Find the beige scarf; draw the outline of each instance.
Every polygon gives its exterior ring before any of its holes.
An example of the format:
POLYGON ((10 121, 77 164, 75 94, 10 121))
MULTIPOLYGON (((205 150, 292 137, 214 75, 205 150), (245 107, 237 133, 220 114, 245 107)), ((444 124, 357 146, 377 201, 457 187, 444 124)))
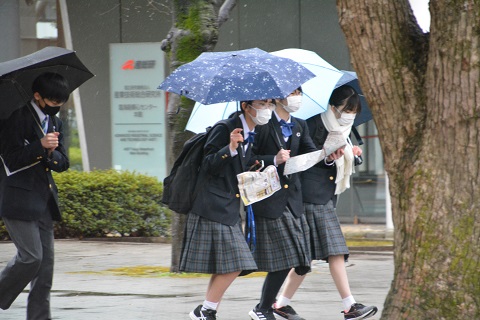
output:
POLYGON ((321 115, 323 123, 328 132, 336 131, 340 131, 343 135, 347 141, 344 151, 346 152, 343 154, 345 155, 334 161, 337 169, 337 174, 335 182, 336 186, 335 195, 340 194, 350 187, 350 178, 351 174, 355 172, 354 167, 354 157, 351 143, 349 137, 351 130, 351 125, 347 126, 341 126, 338 122, 330 104, 326 112, 322 113, 321 115))

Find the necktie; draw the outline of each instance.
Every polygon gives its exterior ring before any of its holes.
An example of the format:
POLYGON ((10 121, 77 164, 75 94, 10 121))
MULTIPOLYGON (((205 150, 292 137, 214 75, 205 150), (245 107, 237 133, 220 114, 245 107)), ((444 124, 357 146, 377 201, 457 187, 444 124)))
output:
POLYGON ((246 144, 253 144, 254 140, 254 135, 255 137, 256 132, 248 132, 248 136, 246 140, 242 143, 245 145, 246 144))
POLYGON ((44 133, 46 134, 48 130, 48 125, 49 117, 50 116, 46 115, 42 122, 42 128, 44 133))
POLYGON ((281 124, 282 132, 283 136, 288 138, 289 137, 292 135, 292 128, 294 127, 294 123, 287 123, 284 119, 280 120, 280 126, 281 124))

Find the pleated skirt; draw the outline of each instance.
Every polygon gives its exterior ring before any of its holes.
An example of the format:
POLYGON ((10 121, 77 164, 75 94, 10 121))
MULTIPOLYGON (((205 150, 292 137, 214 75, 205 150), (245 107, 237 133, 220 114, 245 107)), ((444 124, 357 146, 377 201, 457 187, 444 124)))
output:
POLYGON ((224 274, 239 271, 244 271, 249 272, 257 270, 257 266, 243 235, 240 221, 234 226, 230 226, 215 222, 191 213, 189 213, 187 218, 181 256, 180 259, 179 270, 185 272, 191 272, 211 274, 224 274))
POLYGON ((311 252, 313 260, 328 260, 328 256, 345 255, 345 260, 348 259, 349 252, 340 224, 337 214, 332 201, 329 201, 327 204, 323 205, 304 203, 305 215, 310 229, 311 241, 311 252))
POLYGON ((295 268, 299 274, 304 274, 310 271, 310 267, 311 257, 310 253, 309 230, 305 215, 297 218, 286 208, 282 216, 276 219, 272 219, 255 216, 256 226, 256 245, 253 254, 259 271, 271 272, 295 268))

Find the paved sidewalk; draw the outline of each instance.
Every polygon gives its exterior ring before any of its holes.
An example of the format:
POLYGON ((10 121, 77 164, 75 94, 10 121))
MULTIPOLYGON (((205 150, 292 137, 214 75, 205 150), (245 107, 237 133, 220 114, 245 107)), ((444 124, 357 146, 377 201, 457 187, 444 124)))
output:
MULTIPOLYGON (((56 240, 56 260, 54 282, 52 294, 52 309, 53 319, 74 320, 120 319, 125 320, 143 319, 148 320, 174 320, 189 319, 188 312, 203 301, 208 278, 144 278, 95 273, 111 268, 141 266, 170 266, 170 245, 159 243, 131 243, 64 240, 56 240)), ((393 278, 393 257, 391 252, 367 253, 353 252, 347 268, 353 293, 358 302, 377 305, 380 309, 378 314, 370 319, 379 319, 384 300, 388 292, 390 283, 393 278)), ((294 298, 293 305, 298 312, 308 320, 321 319, 328 320, 343 319, 341 302, 328 271, 328 265, 317 260, 307 278, 294 298)), ((227 291, 219 310, 218 319, 223 320, 250 320, 247 313, 258 301, 264 277, 238 278, 227 291)), ((0 320, 18 320, 25 319, 25 308, 27 293, 23 292, 8 311, 0 311, 0 320)), ((0 267, 2 269, 15 252, 15 246, 9 242, 0 242, 0 267)))

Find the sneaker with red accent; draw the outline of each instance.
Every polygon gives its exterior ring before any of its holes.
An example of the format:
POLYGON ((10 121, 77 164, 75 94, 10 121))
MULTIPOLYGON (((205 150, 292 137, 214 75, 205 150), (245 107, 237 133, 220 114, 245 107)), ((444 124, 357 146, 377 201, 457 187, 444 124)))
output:
POLYGON ((375 315, 378 310, 376 306, 366 306, 360 303, 353 303, 348 312, 343 311, 340 313, 344 313, 344 319, 347 320, 352 320, 365 319, 375 315))
POLYGON ((259 309, 257 305, 254 309, 249 312, 249 315, 252 320, 276 320, 273 312, 272 309, 266 310, 259 309))
POLYGON ((293 308, 289 305, 278 308, 274 307, 273 311, 274 315, 277 320, 305 320, 305 319, 299 316, 293 308))

